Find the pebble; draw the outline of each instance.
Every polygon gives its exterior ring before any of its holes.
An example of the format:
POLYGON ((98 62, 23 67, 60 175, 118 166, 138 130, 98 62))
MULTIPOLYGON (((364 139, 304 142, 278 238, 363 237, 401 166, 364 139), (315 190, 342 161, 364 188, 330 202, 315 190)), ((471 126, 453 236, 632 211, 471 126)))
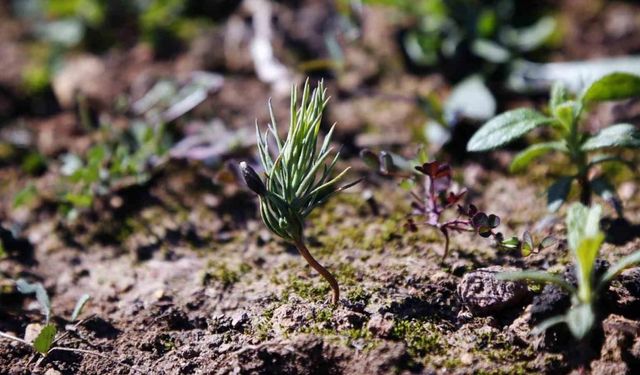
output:
POLYGON ((498 280, 495 275, 502 272, 513 271, 516 269, 499 266, 492 266, 490 267, 477 269, 464 275, 457 288, 457 292, 463 303, 469 310, 473 314, 477 316, 486 315, 490 315, 515 306, 523 300, 528 295, 528 289, 525 283, 517 281, 508 281, 498 280))

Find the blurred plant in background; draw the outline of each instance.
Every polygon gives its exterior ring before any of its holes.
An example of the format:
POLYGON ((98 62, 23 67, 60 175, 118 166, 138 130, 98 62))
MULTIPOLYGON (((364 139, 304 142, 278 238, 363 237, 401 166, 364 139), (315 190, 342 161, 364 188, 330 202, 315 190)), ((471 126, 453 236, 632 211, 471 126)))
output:
POLYGON ((29 24, 29 34, 32 39, 30 51, 30 63, 23 71, 24 87, 28 93, 39 93, 47 88, 54 73, 60 68, 66 53, 73 50, 80 50, 96 53, 103 52, 114 47, 124 48, 133 46, 140 40, 150 44, 157 58, 170 57, 181 51, 185 42, 194 37, 201 26, 210 25, 228 15, 238 5, 239 1, 227 0, 182 1, 174 0, 12 0, 12 10, 15 15, 29 24))
POLYGON ((494 116, 497 108, 494 92, 506 88, 506 78, 513 67, 519 65, 522 60, 537 57, 552 40, 556 29, 556 21, 548 14, 544 4, 530 1, 498 0, 475 1, 471 0, 364 0, 365 4, 392 6, 408 19, 399 37, 403 52, 410 66, 419 71, 428 70, 441 72, 455 84, 449 96, 442 102, 436 97, 420 98, 419 103, 431 119, 425 126, 425 137, 436 144, 436 149, 451 139, 454 126, 462 120, 484 121, 494 116))
POLYGON ((79 210, 91 207, 96 197, 108 195, 114 191, 133 185, 145 184, 166 160, 166 155, 171 144, 170 137, 165 133, 165 124, 152 125, 142 122, 134 122, 130 128, 123 132, 114 131, 112 127, 105 125, 101 131, 106 139, 90 148, 85 155, 67 154, 63 156, 61 170, 63 177, 59 189, 60 208, 67 218, 73 219, 78 216, 79 210))
POLYGON ((482 126, 468 142, 467 150, 473 152, 493 150, 508 144, 539 127, 548 127, 552 132, 554 140, 534 144, 519 153, 513 160, 510 167, 512 172, 525 171, 532 161, 550 152, 558 152, 565 155, 568 160, 568 173, 557 177, 552 185, 547 189, 548 205, 549 211, 555 211, 568 200, 573 182, 577 182, 580 188, 580 201, 586 205, 590 205, 592 193, 599 195, 615 208, 618 214, 622 216, 622 205, 613 186, 605 174, 596 176, 598 166, 607 163, 611 163, 628 166, 632 170, 636 169, 632 162, 621 158, 619 150, 640 148, 640 131, 632 124, 626 123, 612 124, 591 135, 583 126, 584 113, 595 105, 602 102, 623 100, 640 96, 640 76, 624 73, 611 73, 589 83, 575 96, 561 83, 556 84, 551 91, 548 116, 533 109, 523 108, 508 111, 497 116, 482 126))

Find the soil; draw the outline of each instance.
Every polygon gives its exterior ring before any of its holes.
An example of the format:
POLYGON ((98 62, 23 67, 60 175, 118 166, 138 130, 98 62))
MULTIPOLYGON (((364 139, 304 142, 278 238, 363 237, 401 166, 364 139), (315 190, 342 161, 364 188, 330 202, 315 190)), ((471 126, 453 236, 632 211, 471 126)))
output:
MULTIPOLYGON (((0 89, 0 109, 5 104, 12 117, 0 129, 1 134, 27 134, 31 145, 52 161, 49 169, 32 176, 14 162, 0 162, 0 236, 9 257, 0 260, 0 331, 23 338, 27 325, 44 321, 33 298, 18 294, 8 281, 23 278, 43 283, 51 298, 54 324, 68 333, 57 345, 100 353, 57 351, 42 359, 27 346, 0 338, 0 374, 160 374, 420 374, 635 373, 640 370, 640 268, 628 271, 612 285, 601 313, 604 323, 583 353, 562 328, 541 337, 531 336, 532 325, 566 304, 566 296, 556 289, 529 287, 503 307, 481 314, 470 310, 457 292, 466 273, 483 267, 530 268, 562 271, 570 261, 562 220, 564 209, 551 217, 546 211, 545 187, 562 166, 560 158, 542 158, 524 176, 507 173, 512 150, 464 158, 460 148, 441 155, 454 162, 455 180, 468 188, 467 201, 502 218, 501 232, 517 236, 530 229, 539 238, 552 233, 559 243, 526 258, 494 248, 489 240, 470 234, 453 235, 449 257, 441 261, 444 240, 437 231, 424 226, 414 234, 405 227, 411 199, 395 180, 372 173, 356 155, 362 146, 395 150, 410 158, 417 148, 406 145, 427 118, 408 98, 427 91, 444 98, 451 87, 440 74, 417 75, 407 71, 393 40, 399 25, 381 9, 368 9, 361 40, 344 45, 350 66, 342 76, 329 76, 327 83, 331 94, 326 123, 337 121, 336 144, 344 145, 342 166, 353 166, 349 178, 365 180, 311 213, 305 230, 310 251, 340 281, 342 297, 337 307, 330 304, 330 287, 290 245, 273 236, 260 221, 256 197, 240 183, 231 165, 254 156, 250 148, 224 154, 222 162, 211 165, 197 161, 172 160, 146 184, 113 191, 73 222, 62 218, 49 196, 27 207, 13 208, 13 195, 32 182, 41 191, 51 190, 60 174, 57 159, 64 152, 86 150, 94 138, 80 123, 77 109, 53 106, 52 113, 19 115, 26 104, 20 101, 14 73, 0 73, 0 87, 11 92, 6 101, 0 89), (68 321, 77 299, 87 292, 91 297, 77 325, 68 321)), ((190 113, 190 120, 218 118, 231 130, 269 122, 267 103, 272 87, 253 76, 250 55, 202 56, 207 50, 199 40, 171 60, 157 60, 143 44, 100 56, 110 82, 90 105, 93 115, 106 114, 115 126, 127 123, 129 114, 115 111, 106 99, 143 92, 160 77, 177 76, 190 69, 215 68, 225 74, 224 86, 190 113)), ((635 52, 640 48, 640 23, 621 30, 611 23, 616 14, 637 14, 640 6, 625 2, 606 2, 595 12, 582 6, 590 1, 563 1, 569 35, 553 57, 562 60, 635 52), (601 39, 589 36, 604 27, 607 31, 601 39)), ((286 47, 324 45, 313 32, 296 32, 309 24, 328 28, 329 5, 322 1, 306 1, 296 5, 278 1, 277 56, 290 65, 301 57, 288 55, 286 47)), ((626 208, 624 221, 607 206, 604 222, 609 237, 600 254, 609 263, 640 248, 640 200, 635 173, 618 186, 626 208)), ((0 33, 0 59, 8 53, 20 60, 20 29, 0 33)), ((202 38, 224 38, 233 21, 246 22, 246 10, 240 9, 202 38)), ((274 96, 273 106, 282 127, 287 122, 288 98, 274 96)), ((307 59, 327 57, 321 47, 298 52, 307 59)), ((176 135, 188 128, 186 118, 173 123, 176 135)), ((607 116, 620 116, 627 104, 608 108, 607 116)), ((505 106, 536 100, 513 96, 505 106)))

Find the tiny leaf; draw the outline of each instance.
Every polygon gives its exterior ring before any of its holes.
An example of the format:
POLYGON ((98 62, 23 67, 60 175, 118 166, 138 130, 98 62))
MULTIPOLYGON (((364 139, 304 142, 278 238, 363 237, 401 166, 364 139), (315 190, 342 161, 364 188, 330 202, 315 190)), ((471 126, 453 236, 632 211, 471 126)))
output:
POLYGON ((557 275, 551 273, 539 271, 512 271, 510 272, 504 272, 496 274, 496 278, 500 280, 527 280, 539 283, 549 283, 557 285, 563 288, 571 293, 575 293, 576 291, 575 287, 566 281, 561 277, 557 275))
POLYGON ((557 107, 565 102, 569 100, 570 96, 569 97, 569 92, 566 87, 562 82, 558 81, 553 84, 551 89, 551 93, 550 97, 549 106, 553 113, 557 107))
POLYGON ((90 295, 85 293, 78 300, 75 306, 71 316, 71 321, 76 321, 79 316, 82 312, 87 302, 91 299, 90 295))
POLYGON ((565 201, 570 191, 573 178, 569 176, 563 176, 556 181, 548 188, 547 195, 547 207, 550 212, 556 212, 565 201))
POLYGON ((36 351, 42 354, 47 354, 50 349, 54 339, 57 332, 56 326, 52 324, 48 324, 44 326, 38 335, 33 342, 33 346, 36 351))
POLYGON ((553 245, 557 242, 557 239, 555 237, 551 236, 547 236, 541 241, 538 247, 540 248, 538 249, 543 249, 549 247, 553 245))
POLYGON ((516 237, 512 237, 507 240, 502 240, 499 245, 501 247, 507 249, 516 249, 520 244, 520 240, 516 237))
POLYGON ((498 115, 483 125, 472 137, 467 145, 467 151, 484 151, 493 149, 504 145, 524 135, 539 126, 552 123, 554 120, 545 116, 534 110, 526 108, 521 108, 498 115))
POLYGON ((525 231, 523 235, 523 244, 527 244, 532 250, 533 247, 533 239, 531 235, 528 231, 525 231))
POLYGON ((640 263, 640 251, 636 251, 631 254, 624 257, 610 267, 605 274, 601 277, 599 288, 605 285, 611 281, 627 268, 634 266, 640 263))
POLYGON ((532 160, 541 156, 553 150, 558 150, 564 152, 566 152, 567 149, 563 142, 548 142, 544 143, 540 143, 529 146, 529 147, 517 154, 511 163, 510 167, 510 171, 513 173, 519 172, 523 170, 530 164, 532 160))
POLYGON ((618 100, 635 97, 640 95, 640 77, 632 74, 616 72, 606 75, 596 80, 582 92, 582 101, 586 103, 591 102, 618 100))
POLYGON ((603 129, 596 134, 590 137, 582 144, 581 149, 584 151, 588 151, 605 148, 618 147, 640 148, 640 132, 634 125, 628 124, 615 124, 603 129))
POLYGON ((595 321, 595 314, 591 305, 592 304, 581 304, 570 309, 566 315, 566 322, 571 332, 575 338, 579 340, 585 337, 590 331, 595 321))
POLYGON ((603 198, 616 212, 621 218, 623 215, 623 208, 622 203, 617 194, 613 186, 609 183, 605 177, 600 177, 591 181, 590 184, 593 191, 599 196, 603 198))
POLYGON ((368 149, 363 149, 360 153, 361 158, 368 167, 376 171, 380 170, 380 163, 378 157, 375 153, 368 149))
POLYGON ((40 305, 42 311, 45 316, 47 323, 50 317, 51 307, 50 300, 47 292, 43 285, 39 282, 35 283, 30 283, 23 279, 18 279, 16 282, 16 286, 18 291, 23 294, 30 294, 34 293, 36 295, 36 299, 40 305))
POLYGON ((488 223, 491 228, 495 228, 499 226, 500 224, 500 219, 497 215, 493 214, 490 214, 488 217, 488 223))
POLYGON ((478 229, 482 227, 488 227, 489 225, 489 219, 485 213, 481 212, 479 212, 472 217, 471 221, 473 226, 478 229))
POLYGON ((576 115, 580 112, 578 108, 576 108, 576 101, 567 101, 560 104, 553 108, 553 115, 559 120, 560 124, 560 129, 565 132, 569 132, 575 119, 576 115))
POLYGON ((381 173, 386 174, 392 173, 396 171, 397 169, 396 165, 394 163, 393 157, 388 152, 382 151, 380 154, 380 169, 381 173))
POLYGON ((542 322, 538 325, 532 330, 532 334, 536 335, 540 334, 544 332, 551 327, 561 323, 566 323, 566 316, 564 315, 559 315, 547 319, 542 322))

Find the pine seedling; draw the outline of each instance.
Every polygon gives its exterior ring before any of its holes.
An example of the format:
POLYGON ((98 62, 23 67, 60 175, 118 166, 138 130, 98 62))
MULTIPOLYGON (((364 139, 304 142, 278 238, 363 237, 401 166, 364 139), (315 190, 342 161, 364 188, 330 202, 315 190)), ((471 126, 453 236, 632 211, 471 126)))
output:
POLYGON ((328 132, 319 150, 317 146, 322 115, 328 100, 322 81, 312 92, 308 80, 304 86, 299 105, 296 87, 292 87, 289 130, 284 143, 278 135, 275 117, 270 103, 271 123, 262 135, 256 123, 257 142, 260 158, 266 175, 264 181, 246 161, 239 164, 247 186, 259 196, 261 216, 265 224, 271 232, 294 245, 305 259, 330 285, 333 291, 332 304, 337 304, 339 300, 339 284, 330 272, 314 259, 307 248, 304 236, 304 221, 311 211, 328 200, 332 195, 353 185, 359 181, 340 187, 336 186, 349 169, 348 167, 335 177, 331 178, 333 170, 339 156, 339 151, 332 159, 328 159, 332 151, 330 141, 335 125, 328 132))

